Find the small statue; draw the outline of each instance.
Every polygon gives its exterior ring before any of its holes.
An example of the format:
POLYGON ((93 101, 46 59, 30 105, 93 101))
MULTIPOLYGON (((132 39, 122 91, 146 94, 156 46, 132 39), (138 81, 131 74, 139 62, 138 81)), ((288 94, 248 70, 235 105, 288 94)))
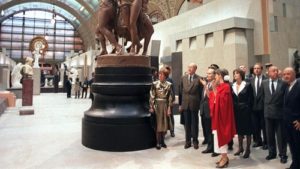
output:
POLYGON ((69 78, 73 79, 72 80, 72 84, 75 84, 76 78, 77 78, 79 74, 77 69, 73 67, 71 67, 69 74, 69 78))
POLYGON ((29 57, 26 57, 25 61, 25 65, 23 67, 21 72, 24 78, 32 78, 33 74, 33 68, 32 70, 33 63, 33 59, 29 57))
POLYGON ((22 78, 21 69, 22 71, 23 65, 22 63, 18 63, 13 69, 13 70, 11 74, 12 87, 17 88, 22 88, 22 84, 20 82, 22 78))

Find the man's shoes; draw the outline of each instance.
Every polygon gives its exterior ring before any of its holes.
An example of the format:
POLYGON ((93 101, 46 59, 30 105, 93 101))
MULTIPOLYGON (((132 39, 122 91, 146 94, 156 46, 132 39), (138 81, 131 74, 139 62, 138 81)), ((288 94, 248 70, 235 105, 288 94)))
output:
POLYGON ((268 149, 268 145, 266 144, 265 143, 262 147, 263 150, 267 150, 268 149))
POLYGON ((184 149, 187 149, 191 147, 191 143, 186 143, 184 147, 184 149))
POLYGON ((160 150, 161 149, 161 145, 159 144, 157 144, 156 147, 157 150, 160 150))
POLYGON ((211 157, 216 157, 220 155, 221 154, 217 153, 213 152, 211 155, 211 157))
POLYGON ((202 143, 202 145, 204 145, 208 143, 207 139, 206 141, 205 139, 202 143))
POLYGON ((171 137, 175 137, 174 131, 170 131, 170 133, 171 137))
POLYGON ((198 149, 199 148, 199 144, 197 143, 195 144, 194 145, 194 149, 198 149))
POLYGON ((167 145, 163 142, 162 144, 161 142, 161 147, 166 148, 167 148, 167 145))
POLYGON ((280 158, 280 162, 283 164, 287 163, 287 161, 288 157, 286 156, 281 156, 280 158))
POLYGON ((203 154, 212 153, 213 151, 209 149, 205 149, 207 150, 202 151, 203 154))
POLYGON ((263 146, 261 142, 257 142, 259 143, 254 143, 252 147, 254 148, 263 146))
POLYGON ((276 155, 269 155, 264 159, 269 160, 271 160, 276 158, 276 155))

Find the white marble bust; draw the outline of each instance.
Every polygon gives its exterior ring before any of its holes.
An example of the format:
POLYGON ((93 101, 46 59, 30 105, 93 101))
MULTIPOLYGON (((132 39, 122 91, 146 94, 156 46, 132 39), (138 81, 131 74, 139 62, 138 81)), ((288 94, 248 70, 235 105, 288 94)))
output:
POLYGON ((33 63, 33 59, 29 57, 26 57, 25 64, 23 67, 22 72, 23 72, 23 76, 26 78, 32 78, 33 74, 33 68, 32 70, 33 63))

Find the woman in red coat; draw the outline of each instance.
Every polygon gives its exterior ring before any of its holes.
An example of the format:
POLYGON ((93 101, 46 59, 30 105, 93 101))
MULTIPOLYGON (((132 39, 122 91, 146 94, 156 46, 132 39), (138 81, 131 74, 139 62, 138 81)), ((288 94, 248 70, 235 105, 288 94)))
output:
POLYGON ((214 151, 223 155, 218 163, 217 161, 217 168, 226 168, 229 163, 229 159, 227 155, 227 148, 228 150, 227 144, 232 140, 236 133, 233 104, 231 90, 229 84, 224 82, 224 78, 227 74, 228 77, 228 71, 224 69, 217 69, 216 72, 215 81, 213 85, 212 84, 213 90, 209 94, 210 113, 212 122, 212 129, 214 136, 214 151))

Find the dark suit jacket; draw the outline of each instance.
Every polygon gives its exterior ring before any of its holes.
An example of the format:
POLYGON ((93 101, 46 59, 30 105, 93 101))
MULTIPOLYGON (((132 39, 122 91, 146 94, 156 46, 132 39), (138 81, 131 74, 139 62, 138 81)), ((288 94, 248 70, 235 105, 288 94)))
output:
POLYGON ((200 76, 199 76, 195 74, 193 77, 193 79, 192 83, 189 83, 188 79, 188 75, 184 75, 181 79, 181 81, 179 89, 179 105, 181 105, 184 111, 185 110, 189 109, 191 111, 199 111, 201 97, 203 86, 200 82, 200 76))
POLYGON ((202 98, 201 96, 200 107, 200 115, 205 117, 206 118, 210 118, 210 114, 209 103, 209 98, 208 98, 206 93, 205 96, 203 95, 205 90, 204 87, 201 94, 202 98))
MULTIPOLYGON (((263 111, 264 107, 263 108, 264 104, 263 91, 262 83, 261 81, 261 84, 259 88, 257 93, 258 93, 256 96, 255 81, 255 77, 254 77, 252 78, 251 78, 250 82, 252 89, 253 94, 252 97, 253 95, 252 109, 255 111, 263 111)), ((262 74, 262 82, 263 80, 264 80, 267 78, 263 75, 262 74)))
POLYGON ((297 81, 292 88, 291 91, 288 92, 288 88, 286 89, 284 99, 284 104, 283 108, 284 114, 284 119, 288 122, 292 122, 296 120, 299 120, 300 122, 300 101, 300 79, 297 79, 297 81))
POLYGON ((264 103, 264 117, 271 118, 279 119, 283 118, 283 109, 284 94, 287 87, 287 84, 280 79, 278 79, 277 86, 273 95, 271 94, 269 84, 270 83, 269 79, 267 79, 262 82, 263 87, 264 103))

